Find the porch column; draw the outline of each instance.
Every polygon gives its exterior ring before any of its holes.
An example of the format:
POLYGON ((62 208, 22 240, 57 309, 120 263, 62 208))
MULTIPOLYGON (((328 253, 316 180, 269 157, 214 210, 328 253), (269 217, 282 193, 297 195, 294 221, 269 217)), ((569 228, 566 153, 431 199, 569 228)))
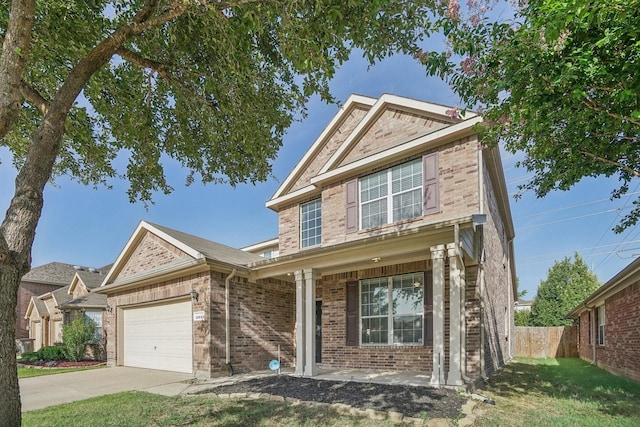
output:
POLYGON ((462 266, 462 262, 459 258, 459 252, 454 242, 447 245, 447 253, 449 260, 450 288, 450 319, 449 326, 450 330, 449 339, 450 339, 449 346, 450 355, 449 360, 449 369, 447 377, 447 385, 462 385, 461 364, 462 362, 461 357, 462 341, 464 338, 461 333, 464 319, 464 314, 461 305, 462 292, 461 285, 461 270, 458 265, 462 266))
POLYGON ((315 336, 316 332, 316 311, 315 307, 316 301, 316 282, 320 277, 316 270, 312 269, 303 270, 305 285, 305 350, 304 377, 311 377, 316 375, 316 364, 315 360, 316 342, 315 336))
POLYGON ((305 346, 305 294, 304 277, 302 269, 294 272, 296 283, 296 333, 296 361, 294 374, 297 376, 302 376, 304 372, 305 346))
POLYGON ((433 367, 431 381, 432 385, 440 385, 444 384, 444 364, 445 360, 444 347, 444 295, 445 273, 445 245, 438 245, 430 248, 431 252, 433 281, 433 367))

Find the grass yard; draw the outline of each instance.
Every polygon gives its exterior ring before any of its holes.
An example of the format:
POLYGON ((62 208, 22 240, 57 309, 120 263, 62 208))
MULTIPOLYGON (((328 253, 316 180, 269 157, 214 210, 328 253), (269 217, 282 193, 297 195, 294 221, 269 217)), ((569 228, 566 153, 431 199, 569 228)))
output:
POLYGON ((367 419, 340 415, 325 408, 312 408, 299 405, 295 406, 270 401, 256 400, 223 400, 204 396, 174 397, 166 397, 143 392, 125 392, 23 413, 23 427, 47 426, 123 426, 131 427, 140 426, 227 426, 231 427, 268 426, 392 426, 390 422, 372 421, 367 419))
POLYGON ((98 369, 104 367, 104 365, 99 365, 99 366, 80 368, 54 368, 46 369, 26 367, 18 367, 18 379, 40 376, 56 374, 70 372, 78 371, 90 369, 98 369))
POLYGON ((476 424, 480 426, 537 426, 552 427, 579 426, 607 427, 640 426, 640 384, 610 374, 579 359, 516 359, 488 381, 490 383, 479 392, 495 400, 496 406, 482 405, 486 412, 476 424))

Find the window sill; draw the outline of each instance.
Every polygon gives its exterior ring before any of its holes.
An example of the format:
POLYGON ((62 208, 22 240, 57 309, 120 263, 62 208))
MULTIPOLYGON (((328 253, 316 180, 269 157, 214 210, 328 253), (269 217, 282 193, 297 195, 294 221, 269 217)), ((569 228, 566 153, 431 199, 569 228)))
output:
POLYGON ((424 216, 421 216, 387 224, 375 227, 371 227, 363 229, 358 229, 358 234, 370 234, 373 232, 384 232, 387 230, 395 231, 399 226, 403 226, 424 220, 424 216))

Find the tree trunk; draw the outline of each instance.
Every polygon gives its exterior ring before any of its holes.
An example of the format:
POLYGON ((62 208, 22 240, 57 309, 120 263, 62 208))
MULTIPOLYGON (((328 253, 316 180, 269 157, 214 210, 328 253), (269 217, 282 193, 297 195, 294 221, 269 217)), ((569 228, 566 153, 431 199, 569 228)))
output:
POLYGON ((2 262, 0 266, 0 387, 2 391, 0 401, 0 425, 10 427, 21 425, 21 405, 17 373, 15 346, 15 330, 16 320, 15 309, 17 301, 17 292, 23 271, 10 263, 2 262))

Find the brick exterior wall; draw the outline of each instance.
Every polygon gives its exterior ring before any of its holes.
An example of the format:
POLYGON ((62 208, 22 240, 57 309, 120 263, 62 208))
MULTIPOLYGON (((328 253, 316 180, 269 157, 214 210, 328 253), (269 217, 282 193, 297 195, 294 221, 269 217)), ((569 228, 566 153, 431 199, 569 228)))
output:
MULTIPOLYGON (((640 381, 640 280, 605 300, 605 346, 596 346, 596 356, 597 366, 615 374, 627 377, 635 381, 640 381)), ((589 338, 589 312, 586 311, 579 316, 579 354, 582 359, 593 362, 593 344, 589 338)), ((592 320, 596 318, 596 308, 592 313, 592 320)), ((597 334, 597 323, 594 326, 597 334)), ((597 335, 595 339, 597 344, 597 335)))
MULTIPOLYGON (((387 233, 395 231, 400 224, 405 228, 413 228, 426 224, 435 223, 467 214, 470 215, 479 212, 478 179, 478 143, 475 137, 455 141, 439 147, 440 193, 440 213, 425 216, 373 229, 364 230, 354 233, 346 234, 345 212, 346 206, 346 181, 331 184, 322 189, 322 247, 387 233)), ((290 255, 300 251, 299 242, 300 224, 298 203, 279 210, 280 255, 290 255)), ((396 163, 401 163, 412 159, 408 158, 396 163)), ((418 158, 426 152, 411 158, 418 158)))
MULTIPOLYGON (((316 298, 322 301, 322 362, 317 366, 324 368, 386 369, 401 371, 416 371, 431 375, 433 361, 432 346, 346 346, 346 282, 369 278, 382 277, 415 272, 423 272, 427 275, 432 274, 430 260, 417 262, 348 272, 324 277, 317 283, 316 298)), ((479 305, 475 277, 477 273, 477 267, 468 267, 465 272, 466 296, 465 304, 467 337, 466 342, 466 375, 478 377, 480 369, 480 338, 479 305)), ((449 307, 449 278, 447 273, 445 280, 445 350, 447 357, 443 364, 443 369, 448 369, 449 333, 448 311, 449 307)))
POLYGON ((484 274, 484 289, 482 303, 482 317, 484 336, 484 354, 485 374, 489 376, 510 360, 515 351, 515 337, 510 335, 515 329, 512 313, 513 309, 513 299, 511 265, 509 258, 509 243, 507 239, 505 227, 501 219, 489 174, 485 171, 483 178, 485 212, 487 216, 487 222, 483 227, 483 238, 485 257, 483 264, 484 274))
POLYGON ((148 232, 146 234, 138 244, 132 255, 127 261, 119 274, 119 277, 125 277, 143 271, 149 270, 155 267, 171 263, 187 257, 188 255, 179 249, 153 234, 148 232))
MULTIPOLYGON (((231 325, 231 362, 235 372, 242 372, 267 369, 269 360, 277 358, 277 350, 280 343, 282 366, 293 366, 294 360, 295 289, 293 285, 274 280, 257 283, 247 283, 246 279, 236 278, 231 281, 230 297, 231 325)), ((107 337, 107 360, 110 367, 123 363, 118 360, 117 319, 118 308, 187 297, 192 288, 199 292, 198 301, 193 301, 193 311, 203 311, 208 314, 205 322, 193 322, 194 343, 193 354, 195 372, 199 375, 208 376, 227 371, 225 345, 225 321, 224 286, 227 275, 219 272, 203 272, 109 295, 107 304, 115 309, 104 314, 104 326, 107 337)))
POLYGON ((380 152, 398 145, 427 132, 437 130, 450 125, 452 123, 419 114, 412 113, 392 108, 388 108, 382 114, 365 133, 360 139, 355 146, 345 157, 340 163, 340 165, 348 164, 360 159, 380 152))
POLYGON ((29 321, 25 317, 31 298, 37 296, 53 291, 62 287, 63 286, 35 283, 22 281, 18 290, 18 296, 16 310, 16 339, 25 338, 29 338, 29 330, 26 329, 29 324, 29 321))
POLYGON ((351 133, 368 112, 369 107, 360 106, 356 106, 344 119, 338 126, 336 130, 329 138, 327 142, 320 149, 315 156, 308 164, 306 168, 292 185, 289 191, 295 191, 310 184, 311 178, 315 177, 335 151, 351 133))

